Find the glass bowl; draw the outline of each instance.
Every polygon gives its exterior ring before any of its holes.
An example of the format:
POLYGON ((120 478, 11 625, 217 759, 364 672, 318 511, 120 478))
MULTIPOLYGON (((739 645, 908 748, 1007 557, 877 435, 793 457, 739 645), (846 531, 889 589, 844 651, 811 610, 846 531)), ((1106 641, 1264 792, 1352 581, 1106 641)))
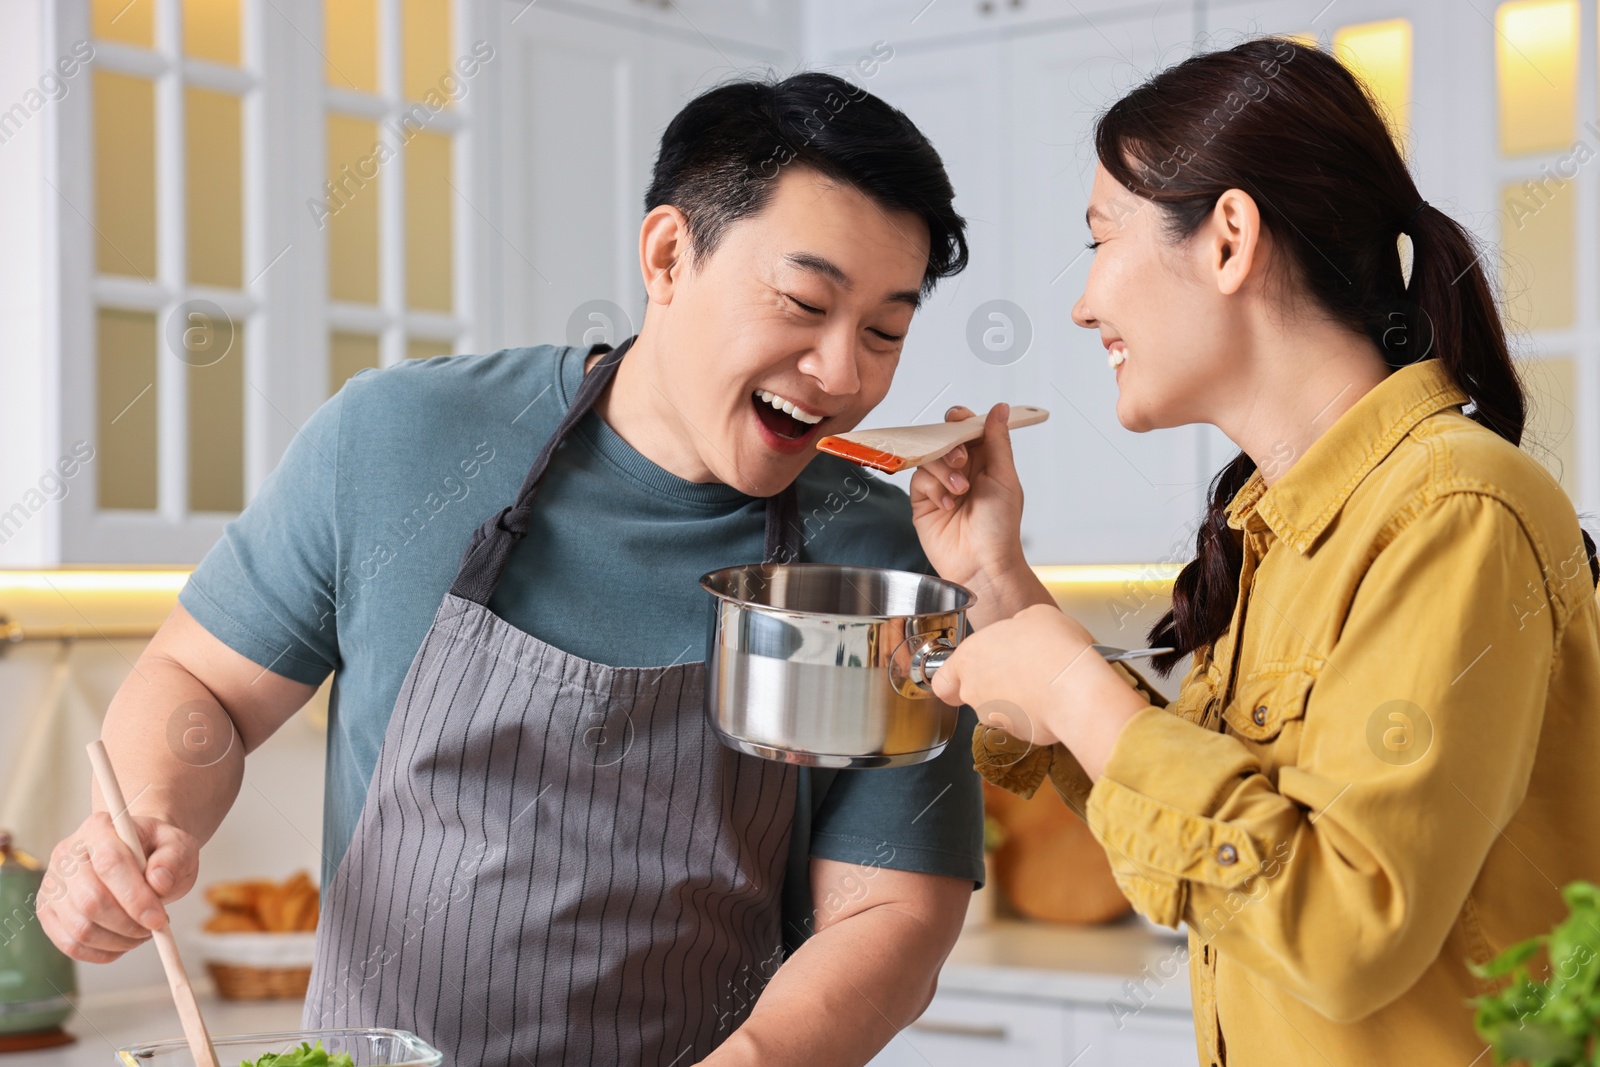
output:
MULTIPOLYGON (((314 1045, 319 1040, 329 1053, 349 1052, 358 1067, 440 1067, 444 1054, 408 1031, 374 1028, 343 1028, 222 1037, 212 1039, 221 1067, 237 1067, 242 1060, 255 1060, 264 1053, 285 1053, 305 1042, 314 1045)), ((117 1063, 122 1067, 193 1067, 194 1061, 186 1040, 174 1039, 120 1048, 117 1052, 117 1063)))

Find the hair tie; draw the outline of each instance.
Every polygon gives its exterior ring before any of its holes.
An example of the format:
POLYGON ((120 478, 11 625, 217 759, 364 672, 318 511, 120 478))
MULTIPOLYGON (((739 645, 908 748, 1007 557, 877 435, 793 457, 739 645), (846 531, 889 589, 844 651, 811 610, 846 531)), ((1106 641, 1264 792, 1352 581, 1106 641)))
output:
POLYGON ((1405 234, 1410 234, 1412 228, 1423 209, 1428 206, 1427 200, 1420 200, 1406 218, 1399 228, 1399 232, 1405 234))

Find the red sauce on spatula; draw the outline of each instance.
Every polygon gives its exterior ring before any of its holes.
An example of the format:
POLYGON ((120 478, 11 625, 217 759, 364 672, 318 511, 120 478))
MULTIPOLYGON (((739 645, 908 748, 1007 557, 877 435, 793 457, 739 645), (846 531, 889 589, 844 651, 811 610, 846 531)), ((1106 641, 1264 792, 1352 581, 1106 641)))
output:
POLYGON ((849 441, 837 436, 828 436, 819 440, 816 446, 818 450, 837 456, 857 465, 879 470, 892 474, 900 472, 905 466, 905 458, 890 452, 886 452, 860 443, 849 441))

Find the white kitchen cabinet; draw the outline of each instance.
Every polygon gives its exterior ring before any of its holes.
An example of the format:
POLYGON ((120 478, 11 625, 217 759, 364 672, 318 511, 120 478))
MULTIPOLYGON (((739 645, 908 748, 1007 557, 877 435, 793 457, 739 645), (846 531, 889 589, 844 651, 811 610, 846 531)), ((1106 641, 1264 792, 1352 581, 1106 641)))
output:
MULTIPOLYGON (((1187 559, 1205 483, 1234 450, 1209 427, 1135 435, 1116 424, 1103 352, 1068 319, 1088 265, 1081 214, 1094 161, 1087 136, 1095 114, 1140 77, 1189 53, 1266 32, 1311 33, 1326 41, 1348 26, 1402 17, 1412 24, 1408 151, 1422 192, 1490 245, 1482 263, 1497 274, 1506 233, 1502 195, 1561 163, 1562 151, 1502 158, 1498 151, 1495 5, 1473 12, 1443 0, 712 0, 457 0, 459 40, 487 40, 504 59, 486 65, 469 99, 438 123, 457 140, 455 217, 460 301, 452 316, 410 316, 466 348, 621 335, 643 316, 635 249, 643 194, 661 128, 693 92, 737 75, 831 66, 906 110, 942 151, 970 226, 972 266, 940 287, 914 323, 902 372, 875 422, 936 418, 956 400, 981 408, 1000 398, 1049 406, 1053 420, 1016 438, 1029 495, 1024 534, 1030 556, 1041 563, 1187 559), (1032 332, 1027 355, 1011 363, 972 341, 1032 332), (857 61, 890 54, 863 76, 857 61)), ((8 434, 0 462, 0 560, 7 566, 197 560, 232 513, 189 509, 185 485, 185 371, 161 356, 159 472, 163 487, 158 508, 100 507, 88 478, 48 505, 31 489, 79 440, 96 437, 95 307, 158 313, 163 323, 189 290, 163 273, 149 284, 96 275, 89 138, 93 79, 81 79, 7 140, 0 185, 9 202, 41 206, 8 219, 6 351, 13 354, 0 404, 8 434)), ((176 18, 161 17, 161 48, 99 47, 97 69, 245 93, 246 287, 226 311, 245 320, 244 487, 251 492, 325 394, 329 327, 384 333, 384 363, 404 355, 395 307, 337 324, 328 316, 324 236, 302 208, 317 198, 326 169, 322 114, 354 102, 324 85, 319 1, 288 12, 260 2, 243 4, 247 61, 237 71, 176 62, 176 18)), ((1520 353, 1577 365, 1569 392, 1550 401, 1574 424, 1577 503, 1592 511, 1600 491, 1600 443, 1600 304, 1584 298, 1600 275, 1600 244, 1573 240, 1573 323, 1514 337, 1520 353)), ((0 17, 12 101, 29 92, 37 68, 91 35, 86 2, 13 7, 0 17)), ((1597 111, 1595 5, 1581 5, 1577 137, 1591 144, 1597 111)), ((180 261, 179 185, 163 179, 162 264, 180 261)), ((1596 176, 1587 166, 1575 177, 1573 230, 1593 232, 1596 176)), ((161 174, 179 173, 181 139, 161 134, 161 174)), ((1526 263, 1523 281, 1549 278, 1556 265, 1526 263)), ((163 88, 164 130, 180 97, 163 88)))
POLYGON ((992 1067, 1192 1067, 1196 1049, 1190 1015, 1150 1009, 1123 1018, 1120 1029, 1104 1007, 1047 1001, 1026 1001, 963 993, 938 994, 924 1015, 904 1030, 871 1062, 874 1067, 968 1067, 979 1063, 992 1067))
POLYGON ((522 11, 510 2, 502 6, 504 48, 508 51, 500 144, 504 227, 500 257, 506 280, 506 333, 509 343, 617 342, 639 327, 644 307, 636 248, 644 198, 663 127, 692 95, 734 75, 766 70, 762 57, 606 22, 542 4, 522 11))
MULTIPOLYGON (((1090 264, 1083 215, 1095 165, 1090 135, 1096 114, 1156 68, 1187 55, 1193 32, 1193 12, 1181 6, 1164 13, 1130 9, 1056 27, 1029 23, 969 39, 899 46, 866 87, 908 113, 941 152, 956 190, 958 210, 968 219, 972 261, 966 272, 941 284, 913 324, 896 383, 873 421, 892 425, 938 417, 958 401, 980 411, 1000 400, 1044 405, 1052 419, 1015 437, 1020 472, 1029 490, 1023 544, 1039 561, 1118 562, 1186 557, 1188 538, 1174 538, 1201 510, 1204 484, 1223 457, 1209 454, 1202 431, 1192 428, 1137 435, 1124 430, 1114 418, 1115 385, 1096 335, 1072 325, 1071 313, 1090 264)), ((871 47, 865 40, 829 54, 828 64, 843 68, 871 47)), ((880 3, 860 15, 871 25, 871 11, 893 7, 880 3)))
POLYGON ((1486 7, 1481 14, 1436 0, 1343 0, 1332 6, 1324 0, 1223 0, 1205 6, 1204 39, 1208 47, 1229 47, 1248 37, 1268 33, 1312 35, 1327 46, 1342 28, 1400 18, 1411 22, 1412 67, 1406 129, 1408 159, 1420 191, 1489 241, 1499 240, 1492 219, 1498 208, 1495 187, 1501 177, 1495 164, 1495 80, 1490 74, 1496 42, 1492 11, 1486 7), (1482 77, 1460 77, 1465 57, 1484 64, 1482 77))
MULTIPOLYGON (((755 48, 761 51, 792 45, 799 35, 803 5, 797 0, 536 0, 539 9, 595 14, 650 31, 689 36, 715 47, 755 48)), ((530 0, 508 0, 518 9, 530 4, 530 0)))
POLYGON ((818 55, 828 55, 866 40, 882 39, 894 45, 968 43, 981 38, 995 39, 1022 31, 1077 31, 1092 34, 1103 25, 1180 13, 1195 19, 1196 4, 1156 0, 808 0, 803 6, 809 41, 818 55))
POLYGON ((1007 160, 1009 222, 1005 258, 1015 272, 1006 293, 1033 321, 1034 349, 1025 360, 1027 401, 1051 409, 1052 420, 1015 438, 1019 469, 1029 490, 1026 521, 1031 557, 1041 560, 1112 562, 1184 558, 1189 544, 1175 545, 1175 536, 1202 511, 1202 488, 1212 472, 1199 429, 1190 427, 1135 434, 1119 425, 1115 411, 1117 388, 1098 334, 1074 325, 1071 309, 1083 292, 1092 258, 1084 216, 1097 163, 1092 140, 1095 119, 1107 106, 1162 67, 1187 56, 1192 29, 1188 14, 1181 12, 1119 21, 1099 19, 1094 34, 1071 31, 1019 34, 1008 43, 1007 112, 1013 125, 1007 160))
POLYGON ((1147 1008, 1133 1015, 1120 1016, 1120 1021, 1103 1007, 1099 1009, 1079 1008, 1074 1013, 1074 1039, 1083 1056, 1073 1067, 1194 1067, 1197 1053, 1192 1015, 1147 1008))
MULTIPOLYGON (((1002 169, 1006 132, 1002 112, 1003 61, 998 41, 962 47, 891 51, 872 76, 853 79, 906 113, 940 153, 955 192, 955 208, 966 218, 970 263, 963 273, 941 280, 914 317, 891 392, 871 417, 874 425, 897 425, 940 419, 951 404, 963 403, 980 410, 1001 399, 1016 398, 1021 375, 1015 366, 992 366, 975 357, 967 341, 968 322, 983 303, 1004 295, 1006 274, 1002 169)), ((859 71, 858 60, 873 53, 871 44, 830 56, 829 69, 859 71)))
POLYGON ((636 66, 633 30, 607 27, 540 5, 523 13, 504 28, 505 86, 500 143, 505 229, 500 257, 509 296, 506 302, 506 334, 512 344, 564 341, 568 316, 583 303, 599 299, 620 301, 628 291, 628 255, 638 218, 624 209, 635 187, 634 144, 629 135, 630 94, 636 66))
MULTIPOLYGON (((1407 154, 1424 195, 1472 228, 1489 247, 1500 241, 1500 187, 1533 174, 1540 158, 1498 162, 1496 156, 1493 15, 1469 16, 1439 0, 1221 0, 1209 4, 1109 5, 1031 0, 813 0, 807 7, 808 46, 838 68, 876 47, 894 55, 867 87, 908 112, 944 155, 972 230, 973 262, 966 275, 946 282, 916 318, 895 387, 873 420, 891 424, 938 416, 953 401, 980 409, 1000 399, 1048 407, 1053 419, 1016 436, 1019 469, 1030 491, 1023 530, 1029 557, 1042 562, 1167 561, 1189 559, 1209 480, 1237 451, 1215 427, 1194 427, 1137 434, 1124 430, 1114 416, 1115 385, 1096 337, 1069 320, 1091 263, 1082 216, 1096 164, 1090 136, 1098 113, 1145 77, 1201 48, 1221 48, 1263 33, 1313 34, 1329 45, 1341 29, 1399 17, 1411 22, 1412 75, 1407 118, 1407 154), (1031 347, 1016 363, 982 359, 968 334, 975 322, 977 336, 1031 333, 1031 347), (1484 77, 1462 76, 1462 56, 1480 65, 1484 77), (1012 308, 989 309, 992 300, 1008 301, 1012 308)), ((1592 302, 1579 301, 1577 327, 1534 338, 1537 349, 1560 356, 1600 335, 1592 302)), ((1600 268, 1600 252, 1580 241, 1578 292, 1600 268)), ((1592 397, 1596 375, 1579 375, 1578 393, 1592 397)), ((1600 428, 1583 424, 1584 440, 1600 439, 1600 428)), ((1584 194, 1578 208, 1581 226, 1592 199, 1584 194)), ((1600 473, 1582 475, 1592 496, 1600 473)), ((1483 260, 1496 273, 1498 255, 1483 260)))
POLYGON ((383 91, 328 85, 322 36, 324 0, 301 4, 241 3, 241 64, 192 61, 182 50, 182 0, 155 0, 157 32, 148 46, 96 38, 87 0, 6 7, 0 14, 8 100, 40 95, 37 72, 92 44, 95 54, 25 126, 8 125, 0 188, 9 203, 39 205, 4 229, 10 314, 1 333, 9 359, 0 410, 7 434, 0 462, 0 565, 195 562, 203 556, 331 388, 331 333, 373 342, 381 366, 409 357, 414 337, 428 350, 487 351, 504 344, 566 339, 573 315, 589 331, 593 299, 627 310, 594 312, 617 331, 637 325, 641 303, 635 252, 642 197, 660 129, 690 93, 738 73, 793 68, 798 55, 799 5, 792 0, 558 0, 454 0, 453 36, 487 55, 455 107, 408 119, 450 139, 452 307, 411 307, 404 298, 407 163, 393 165, 360 204, 378 203, 380 295, 333 299, 329 278, 329 114, 390 133, 400 109, 398 4, 380 4, 383 91), (240 281, 194 286, 186 273, 185 102, 190 85, 239 102, 240 281), (129 136, 131 158, 153 160, 157 266, 110 274, 98 264, 93 102, 100 73, 116 75, 135 104, 149 93, 155 118, 129 136), (203 322, 230 326, 228 405, 208 419, 190 415, 190 369, 170 338, 210 337, 210 327, 182 330, 191 298, 216 305, 203 322), (222 454, 241 489, 223 505, 191 488, 194 457, 222 454), (56 486, 56 470, 82 441, 96 451, 71 484, 56 486), (109 484, 137 483, 135 492, 113 498, 96 492, 101 477, 109 484), (103 372, 116 345, 127 382, 103 372), (117 331, 96 325, 105 309, 115 314, 117 331))
POLYGON ((1012 1064, 1027 1065, 1064 1064, 1071 1060, 1072 1021, 1069 1007, 1059 1004, 1026 1002, 958 993, 939 993, 923 1016, 900 1033, 872 1062, 873 1067, 958 1067, 980 1062, 995 1067, 1012 1064))
POLYGON ((1193 1067, 1195 1056, 1184 943, 1135 920, 1096 927, 1078 927, 1005 920, 964 931, 941 974, 938 993, 921 1017, 904 1030, 872 1061, 873 1067, 1044 1067, 1193 1067))

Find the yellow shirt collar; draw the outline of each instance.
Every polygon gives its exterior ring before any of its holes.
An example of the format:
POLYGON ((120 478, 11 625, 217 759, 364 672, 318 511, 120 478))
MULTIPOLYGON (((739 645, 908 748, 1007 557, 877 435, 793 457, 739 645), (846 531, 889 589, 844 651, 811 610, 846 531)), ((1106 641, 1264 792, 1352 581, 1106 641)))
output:
POLYGON ((1268 489, 1258 469, 1228 504, 1228 526, 1244 530, 1252 514, 1257 515, 1275 535, 1303 555, 1308 552, 1363 480, 1421 420, 1443 409, 1463 406, 1469 399, 1454 383, 1438 359, 1432 358, 1398 369, 1361 398, 1306 450, 1305 454, 1268 489))

